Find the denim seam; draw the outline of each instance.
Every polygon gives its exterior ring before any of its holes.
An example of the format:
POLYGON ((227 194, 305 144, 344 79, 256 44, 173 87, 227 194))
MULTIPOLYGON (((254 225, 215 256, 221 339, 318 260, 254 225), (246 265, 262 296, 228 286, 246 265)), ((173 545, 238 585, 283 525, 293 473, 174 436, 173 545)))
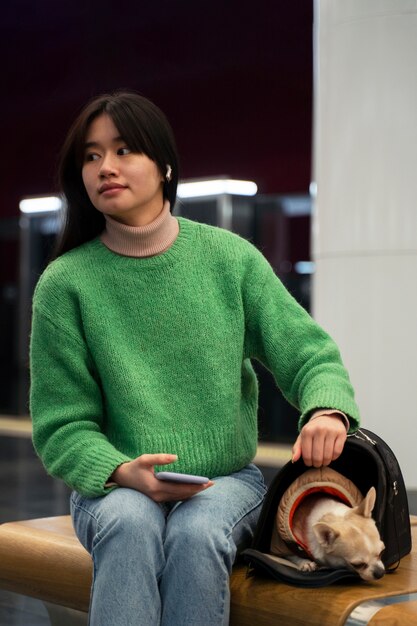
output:
POLYGON ((90 511, 79 504, 75 503, 74 500, 71 499, 73 506, 78 509, 84 512, 85 513, 95 521, 101 532, 102 529, 103 531, 103 528, 100 523, 97 517, 90 511))
MULTIPOLYGON (((94 555, 94 546, 92 546, 92 551, 90 555, 92 559, 93 570, 92 575, 92 580, 91 585, 89 606, 88 617, 88 626, 90 625, 91 613, 91 609, 93 597, 95 581, 96 577, 96 565, 94 555)), ((102 530, 102 528, 96 516, 79 504, 75 502, 73 496, 71 496, 71 502, 74 508, 82 511, 90 517, 90 518, 94 520, 98 527, 102 530)))
MULTIPOLYGON (((266 487, 265 492, 262 497, 258 498, 257 502, 251 509, 247 511, 243 514, 235 521, 231 527, 230 532, 226 536, 229 545, 230 547, 230 539, 236 526, 246 517, 253 511, 260 506, 261 506, 266 492, 266 487)), ((222 595, 222 613, 224 617, 226 610, 226 600, 228 597, 225 588, 222 595)), ((230 584, 230 578, 229 576, 227 584, 230 584)), ((237 550, 236 552, 235 559, 238 552, 237 550)), ((230 607, 227 608, 230 610, 230 607)))
POLYGON ((233 531, 237 525, 241 522, 243 518, 247 516, 259 506, 263 503, 264 498, 266 494, 267 489, 265 486, 263 495, 259 498, 257 502, 252 508, 248 510, 237 519, 233 524, 231 528, 231 532, 227 536, 227 538, 229 538, 233 532, 233 531))
POLYGON ((231 527, 230 533, 226 535, 226 536, 228 540, 231 536, 236 526, 246 517, 253 511, 261 505, 262 505, 263 499, 262 497, 251 509, 247 511, 243 514, 236 520, 231 527))

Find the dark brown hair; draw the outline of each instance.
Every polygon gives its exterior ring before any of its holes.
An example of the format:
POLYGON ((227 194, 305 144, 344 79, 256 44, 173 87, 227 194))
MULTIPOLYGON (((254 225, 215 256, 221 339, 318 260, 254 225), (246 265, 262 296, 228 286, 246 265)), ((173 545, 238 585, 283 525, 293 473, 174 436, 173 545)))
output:
POLYGON ((161 110, 148 99, 134 92, 119 91, 111 94, 105 94, 95 98, 84 107, 69 131, 61 152, 58 168, 58 184, 65 197, 66 209, 62 231, 59 237, 53 254, 54 258, 96 237, 104 230, 105 218, 92 204, 86 192, 82 178, 82 170, 85 146, 85 139, 90 125, 94 119, 103 114, 109 115, 126 144, 132 151, 144 154, 155 162, 164 178, 163 195, 170 203, 171 211, 175 205, 179 173, 178 157, 173 132, 167 119, 161 110), (165 178, 168 163, 172 169, 172 176, 169 182, 165 178))

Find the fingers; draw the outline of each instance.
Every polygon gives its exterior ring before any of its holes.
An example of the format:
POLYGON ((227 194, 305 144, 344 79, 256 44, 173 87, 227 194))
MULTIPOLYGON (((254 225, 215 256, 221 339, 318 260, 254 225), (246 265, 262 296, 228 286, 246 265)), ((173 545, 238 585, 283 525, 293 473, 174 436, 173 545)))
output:
POLYGON ((344 432, 336 438, 334 446, 334 450, 332 460, 336 460, 341 454, 343 450, 347 437, 347 434, 348 433, 344 432))
POLYGON ((175 501, 179 501, 188 499, 210 487, 214 484, 212 480, 204 484, 198 484, 164 481, 160 480, 155 476, 154 465, 163 466, 172 463, 178 459, 177 455, 162 453, 158 454, 144 454, 140 456, 133 461, 125 465, 125 472, 129 472, 128 483, 125 479, 125 486, 129 486, 145 494, 156 502, 175 501))
POLYGON ((155 502, 178 501, 186 500, 205 490, 214 485, 214 481, 209 481, 203 485, 199 485, 188 483, 179 483, 160 481, 156 478, 155 479, 156 483, 148 494, 155 502))
POLYGON ((299 435, 293 447, 292 452, 292 459, 291 459, 293 463, 297 461, 298 461, 301 456, 301 436, 299 435))
POLYGON ((144 454, 136 459, 137 463, 140 467, 146 468, 150 468, 156 465, 166 465, 175 462, 178 458, 178 456, 174 454, 159 453, 157 454, 144 454))
POLYGON ((306 466, 320 467, 324 465, 328 465, 340 456, 346 440, 346 428, 340 419, 329 416, 324 416, 311 421, 306 424, 303 428, 293 447, 293 462, 302 456, 304 462, 306 466))

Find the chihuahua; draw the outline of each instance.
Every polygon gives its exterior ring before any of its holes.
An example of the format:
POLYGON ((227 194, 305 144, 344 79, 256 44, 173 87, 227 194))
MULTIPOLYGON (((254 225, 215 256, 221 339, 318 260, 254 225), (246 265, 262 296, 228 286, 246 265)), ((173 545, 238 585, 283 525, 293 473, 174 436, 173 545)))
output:
POLYGON ((353 570, 365 581, 372 581, 382 578, 385 573, 385 567, 381 560, 381 553, 385 548, 371 514, 375 504, 376 496, 375 488, 371 487, 359 505, 353 508, 325 494, 316 493, 306 498, 294 513, 293 522, 294 535, 303 537, 305 550, 311 559, 302 558, 294 555, 285 556, 302 571, 314 571, 320 567, 335 568, 347 568, 353 570))

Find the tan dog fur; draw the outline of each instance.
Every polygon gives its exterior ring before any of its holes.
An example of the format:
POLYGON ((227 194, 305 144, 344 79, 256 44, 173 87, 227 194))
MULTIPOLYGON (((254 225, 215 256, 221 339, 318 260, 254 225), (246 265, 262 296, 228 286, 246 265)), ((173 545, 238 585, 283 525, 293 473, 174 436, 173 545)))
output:
POLYGON ((348 568, 356 572, 364 581, 371 581, 381 578, 386 571, 380 557, 384 547, 375 523, 371 515, 375 504, 376 494, 374 487, 371 488, 358 506, 352 508, 324 494, 316 494, 307 498, 301 505, 294 515, 294 535, 305 537, 309 551, 314 560, 306 559, 293 555, 285 557, 294 562, 303 571, 314 571, 320 566, 331 568, 348 568))

